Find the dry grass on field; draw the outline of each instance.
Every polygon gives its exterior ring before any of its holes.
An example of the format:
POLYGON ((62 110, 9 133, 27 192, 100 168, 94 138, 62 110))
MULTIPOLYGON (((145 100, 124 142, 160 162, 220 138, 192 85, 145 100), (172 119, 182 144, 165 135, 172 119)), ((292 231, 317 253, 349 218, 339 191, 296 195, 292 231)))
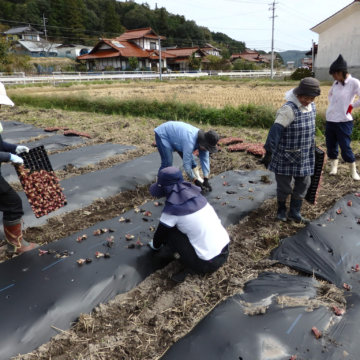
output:
MULTIPOLYGON (((16 93, 27 95, 55 96, 81 96, 86 98, 101 99, 99 98, 109 97, 121 100, 128 100, 139 99, 165 101, 173 101, 185 103, 195 103, 210 107, 221 108, 225 106, 238 106, 244 104, 264 105, 272 107, 276 109, 284 103, 284 93, 294 87, 294 82, 289 83, 289 86, 282 86, 276 85, 272 86, 259 84, 255 82, 218 82, 220 81, 206 82, 182 81, 180 82, 141 82, 102 84, 90 84, 74 85, 70 87, 32 87, 30 92, 28 88, 10 89, 9 94, 16 93)), ((316 104, 319 112, 325 112, 327 105, 327 96, 330 86, 326 85, 321 87, 322 91, 322 95, 316 99, 316 104)))

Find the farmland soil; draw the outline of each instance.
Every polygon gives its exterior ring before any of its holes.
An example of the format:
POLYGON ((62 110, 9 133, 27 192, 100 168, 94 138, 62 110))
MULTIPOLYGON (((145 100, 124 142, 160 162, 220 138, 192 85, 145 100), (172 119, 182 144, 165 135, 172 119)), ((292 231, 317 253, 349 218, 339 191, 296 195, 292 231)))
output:
MULTIPOLYGON (((179 268, 179 264, 175 261, 150 276, 135 288, 127 293, 119 295, 107 304, 101 304, 90 314, 82 314, 71 329, 56 329, 60 333, 50 341, 31 353, 17 356, 16 359, 32 360, 39 359, 65 360, 76 359, 157 359, 176 341, 187 333, 222 300, 242 290, 243 284, 265 270, 295 274, 295 271, 267 259, 272 248, 276 247, 280 239, 290 236, 300 230, 304 225, 274 221, 277 200, 271 199, 239 223, 228 228, 231 240, 229 261, 213 275, 188 277, 184 283, 175 285, 168 277, 179 268)), ((136 146, 136 150, 106 160, 97 165, 80 169, 70 168, 57 173, 61 179, 108 167, 114 164, 153 152, 153 128, 160 124, 160 120, 137 118, 131 118, 55 110, 39 110, 23 107, 2 111, 2 120, 22 121, 39 127, 56 126, 66 126, 89 133, 93 136, 89 144, 111 142, 136 146)), ((114 217, 151 199, 147 186, 106 199, 102 199, 83 209, 51 219, 42 228, 28 228, 25 233, 26 239, 41 244, 52 242, 95 224, 100 221, 114 217)), ((317 205, 304 204, 303 214, 313 220, 332 206, 336 200, 348 193, 358 191, 358 186, 349 176, 347 169, 342 163, 337 177, 330 177, 325 173, 317 205)), ((223 149, 218 153, 213 155, 211 161, 212 176, 232 169, 250 170, 263 169, 257 157, 244 153, 230 153, 223 149)), ((223 127, 214 127, 223 136, 238 136, 250 142, 265 142, 266 130, 242 129, 223 127)), ((319 304, 331 305, 343 302, 342 291, 322 281, 318 298, 319 304)), ((5 261, 6 257, 3 250, 0 260, 5 261)), ((323 139, 318 139, 318 145, 323 145, 323 139)), ((211 127, 201 126, 205 131, 211 127)))

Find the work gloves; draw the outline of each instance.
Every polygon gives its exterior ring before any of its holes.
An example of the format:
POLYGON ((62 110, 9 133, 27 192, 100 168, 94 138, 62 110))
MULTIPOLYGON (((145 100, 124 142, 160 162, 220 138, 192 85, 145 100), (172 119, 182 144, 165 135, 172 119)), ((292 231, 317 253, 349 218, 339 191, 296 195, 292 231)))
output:
POLYGON ((262 163, 265 167, 267 170, 271 161, 272 155, 272 153, 268 151, 266 151, 265 156, 261 159, 260 163, 262 163))
POLYGON ((161 243, 161 246, 157 248, 154 246, 153 241, 152 239, 148 244, 148 245, 152 250, 156 251, 160 250, 163 245, 161 243))
POLYGON ((29 152, 29 148, 25 146, 21 145, 18 145, 16 148, 15 152, 17 153, 15 154, 20 154, 26 152, 28 153, 29 152))
POLYGON ((209 182, 208 178, 204 178, 203 187, 207 190, 205 191, 210 191, 208 192, 212 191, 212 188, 209 182))
POLYGON ((23 164, 24 162, 22 158, 17 155, 13 154, 10 154, 10 162, 12 162, 14 164, 23 164))
POLYGON ((196 179, 194 180, 194 184, 199 187, 200 187, 203 193, 212 191, 212 188, 208 180, 208 178, 204 178, 204 179, 203 183, 196 179))

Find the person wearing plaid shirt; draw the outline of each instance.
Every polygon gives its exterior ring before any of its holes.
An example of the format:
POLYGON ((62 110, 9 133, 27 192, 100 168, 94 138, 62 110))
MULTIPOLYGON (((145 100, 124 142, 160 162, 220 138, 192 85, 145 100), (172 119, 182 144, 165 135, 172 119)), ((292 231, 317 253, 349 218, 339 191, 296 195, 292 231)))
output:
POLYGON ((278 204, 277 219, 282 221, 291 220, 306 223, 310 221, 301 216, 301 209, 303 201, 311 182, 311 177, 314 173, 315 157, 315 128, 316 108, 314 103, 315 97, 320 96, 320 85, 318 80, 310 77, 301 80, 299 86, 287 92, 285 97, 287 101, 277 112, 275 121, 270 130, 264 147, 266 151, 266 154, 262 161, 267 168, 275 173, 277 185, 277 196, 278 204), (288 214, 286 214, 287 209, 286 204, 287 198, 291 193, 290 208, 288 214))

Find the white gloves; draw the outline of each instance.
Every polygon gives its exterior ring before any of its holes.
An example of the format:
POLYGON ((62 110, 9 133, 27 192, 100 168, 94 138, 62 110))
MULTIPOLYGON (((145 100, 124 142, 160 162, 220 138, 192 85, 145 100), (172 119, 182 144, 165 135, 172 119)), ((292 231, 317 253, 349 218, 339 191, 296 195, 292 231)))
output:
POLYGON ((10 154, 10 161, 15 164, 23 164, 24 162, 22 158, 14 154, 10 154))
POLYGON ((199 170, 199 169, 200 168, 196 167, 192 169, 196 179, 202 183, 204 181, 201 177, 199 170))
POLYGON ((20 154, 24 152, 28 152, 27 153, 29 152, 29 148, 25 146, 21 145, 18 145, 16 148, 15 152, 17 153, 15 154, 20 154))

